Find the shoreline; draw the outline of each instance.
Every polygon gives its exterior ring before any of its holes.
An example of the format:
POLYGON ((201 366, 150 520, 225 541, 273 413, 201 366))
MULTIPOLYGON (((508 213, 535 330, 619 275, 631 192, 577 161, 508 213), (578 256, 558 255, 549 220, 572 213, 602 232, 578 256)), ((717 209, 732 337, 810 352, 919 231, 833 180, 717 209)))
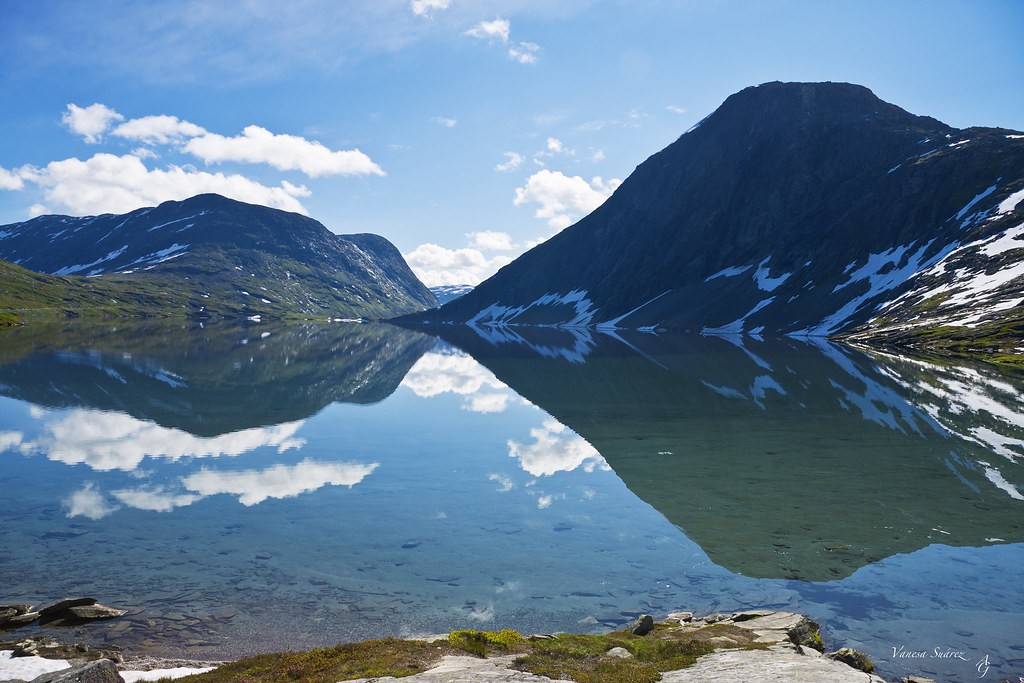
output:
MULTIPOLYGON (((577 639, 592 638, 604 647, 603 637, 617 638, 630 647, 612 647, 598 657, 613 667, 631 666, 633 657, 643 658, 644 647, 669 642, 699 642, 704 648, 689 667, 661 669, 661 680, 671 683, 717 683, 729 680, 762 681, 803 681, 828 680, 838 683, 889 683, 873 672, 874 668, 864 655, 844 647, 826 654, 816 623, 797 613, 763 610, 695 617, 691 612, 675 612, 658 622, 644 614, 628 629, 603 636, 541 635, 524 637, 510 630, 498 634, 475 631, 461 631, 419 639, 389 639, 348 644, 349 649, 372 645, 394 649, 405 643, 437 645, 437 653, 426 667, 401 680, 426 683, 480 679, 515 682, 560 680, 525 671, 521 661, 534 657, 533 652, 562 637, 577 639)), ((5 642, 0 641, 0 681, 33 681, 39 675, 38 683, 60 680, 75 668, 90 665, 80 659, 56 657, 60 653, 90 655, 95 663, 105 661, 94 656, 114 653, 117 659, 115 676, 104 680, 131 683, 211 672, 219 667, 244 666, 247 659, 219 662, 161 658, 72 645, 46 650, 51 656, 12 657, 5 642)), ((372 676, 337 678, 360 682, 400 680, 377 673, 372 676)), ((272 654, 277 659, 298 658, 320 650, 272 654)), ((903 680, 923 683, 931 679, 906 676, 903 680)), ((223 677, 203 679, 209 681, 234 680, 228 672, 223 677)), ((320 680, 299 676, 297 680, 320 680)))

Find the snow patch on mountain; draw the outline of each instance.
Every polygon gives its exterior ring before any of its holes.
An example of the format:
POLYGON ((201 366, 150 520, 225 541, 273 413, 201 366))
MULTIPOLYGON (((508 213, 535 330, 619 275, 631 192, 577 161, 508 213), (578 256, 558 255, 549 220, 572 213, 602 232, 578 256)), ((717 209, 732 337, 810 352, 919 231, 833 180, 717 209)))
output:
POLYGON ((766 292, 772 292, 784 283, 793 273, 785 273, 779 276, 772 278, 767 264, 771 258, 769 255, 758 264, 758 268, 753 277, 759 289, 766 292))
POLYGON ((752 268, 752 265, 747 265, 743 266, 736 266, 724 268, 716 273, 705 278, 703 282, 708 282, 720 277, 732 277, 743 273, 752 268))
POLYGON ((671 290, 666 290, 666 291, 645 302, 626 313, 611 320, 600 323, 597 324, 597 328, 603 330, 617 328, 618 323, 642 309, 648 305, 668 294, 671 290))
POLYGON ((128 249, 128 244, 123 246, 88 264, 79 264, 67 266, 53 272, 54 275, 67 275, 77 273, 93 267, 97 265, 114 259, 121 255, 128 249))
POLYGON ((959 220, 976 204, 995 192, 998 186, 994 184, 977 195, 961 209, 957 212, 953 218, 953 220, 959 220))
POLYGON ((503 325, 514 324, 516 318, 531 309, 553 306, 564 305, 573 307, 575 315, 570 321, 552 326, 563 327, 585 327, 591 325, 596 312, 586 290, 573 290, 565 294, 551 293, 542 295, 527 305, 510 307, 495 303, 482 310, 469 320, 469 324, 488 325, 503 325))

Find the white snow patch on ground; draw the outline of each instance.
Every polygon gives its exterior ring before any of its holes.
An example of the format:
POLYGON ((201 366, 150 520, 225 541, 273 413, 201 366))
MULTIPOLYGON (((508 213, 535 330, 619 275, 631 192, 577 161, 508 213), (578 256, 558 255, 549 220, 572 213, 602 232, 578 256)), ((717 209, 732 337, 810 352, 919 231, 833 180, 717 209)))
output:
POLYGON ((743 273, 752 268, 752 265, 747 265, 743 266, 736 266, 724 268, 716 273, 705 278, 704 283, 720 277, 732 277, 743 273))
POLYGON ((66 266, 54 272, 55 275, 65 275, 72 274, 111 260, 118 257, 127 250, 128 245, 123 245, 122 247, 109 253, 105 256, 90 263, 70 266, 66 266))
POLYGON ((526 311, 535 307, 561 305, 571 305, 574 309, 575 315, 571 320, 552 326, 561 327, 585 327, 591 324, 596 312, 593 307, 593 303, 587 298, 588 290, 573 290, 565 294, 550 293, 542 295, 526 306, 509 307, 493 304, 482 310, 468 322, 472 324, 489 325, 505 325, 512 324, 516 318, 526 311))
POLYGON ((977 195, 960 210, 954 217, 955 220, 959 220, 977 203, 994 192, 998 186, 994 184, 977 195))
POLYGON ((902 164, 897 164, 897 165, 893 167, 887 171, 887 175, 892 173, 901 167, 902 164))
POLYGON ((1006 135, 1005 137, 1008 139, 1024 139, 1024 135, 1006 135))
POLYGON ((12 658, 12 650, 0 650, 0 680, 15 680, 30 681, 43 674, 57 671, 71 667, 70 662, 63 660, 49 659, 33 656, 12 658))
POLYGON ((216 667, 189 668, 191 667, 177 667, 166 669, 157 669, 146 671, 123 671, 119 672, 125 683, 135 683, 138 681, 155 681, 161 679, 175 679, 202 673, 213 670, 216 667))
MULTIPOLYGON (((770 297, 762 300, 742 317, 723 326, 714 328, 706 327, 702 329, 701 334, 710 335, 719 335, 742 334, 746 319, 773 302, 776 297, 770 297)), ((762 330, 763 326, 757 329, 762 330)))
MULTIPOLYGON (((1020 241, 1024 235, 1024 222, 1022 224, 1009 229, 999 236, 981 247, 980 251, 987 256, 991 257, 1013 249, 1024 248, 1024 241, 1020 241)), ((1022 197, 1024 197, 1024 191, 1022 191, 1022 197)))
POLYGON ((769 269, 766 264, 770 261, 771 257, 770 255, 760 262, 756 271, 753 277, 756 282, 759 289, 766 292, 772 292, 784 283, 793 273, 785 273, 777 277, 771 277, 769 269))
POLYGON ((139 264, 147 264, 154 265, 170 259, 174 257, 183 255, 185 250, 191 245, 187 244, 181 244, 175 243, 164 249, 148 254, 137 259, 126 265, 127 268, 139 264))
POLYGON ((906 258, 906 264, 899 266, 904 257, 916 242, 892 248, 880 254, 870 254, 866 264, 850 274, 850 280, 834 288, 833 293, 854 282, 867 279, 869 285, 868 292, 849 300, 837 311, 823 320, 817 325, 806 329, 790 333, 791 336, 827 336, 839 329, 867 302, 881 294, 897 287, 918 273, 940 262, 959 245, 955 242, 945 247, 926 261, 923 261, 925 254, 935 240, 931 240, 906 258))
POLYGON ((611 320, 597 324, 597 329, 615 329, 619 322, 635 313, 649 304, 659 299, 673 290, 666 290, 666 291, 645 302, 626 313, 611 320))
POLYGON ((161 228, 181 222, 193 219, 203 214, 202 213, 177 219, 161 224, 148 228, 148 232, 151 232, 161 228))
POLYGON ((1012 212, 1022 200, 1024 202, 1024 189, 1021 189, 1003 200, 998 206, 996 211, 996 215, 1000 215, 1012 212))

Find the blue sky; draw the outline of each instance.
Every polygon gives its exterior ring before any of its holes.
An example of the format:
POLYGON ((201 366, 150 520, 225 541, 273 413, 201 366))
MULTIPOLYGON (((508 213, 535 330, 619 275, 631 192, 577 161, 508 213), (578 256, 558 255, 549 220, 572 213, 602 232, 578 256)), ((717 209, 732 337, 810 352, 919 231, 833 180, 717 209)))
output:
POLYGON ((84 215, 125 211, 208 191, 309 214, 337 233, 374 232, 394 241, 426 284, 476 283, 501 265, 594 209, 643 159, 660 150, 739 89, 768 81, 847 81, 864 85, 889 102, 958 127, 982 125, 1024 129, 1024 2, 1017 0, 606 0, 291 0, 206 1, 188 0, 0 0, 0 225, 44 213, 84 215))

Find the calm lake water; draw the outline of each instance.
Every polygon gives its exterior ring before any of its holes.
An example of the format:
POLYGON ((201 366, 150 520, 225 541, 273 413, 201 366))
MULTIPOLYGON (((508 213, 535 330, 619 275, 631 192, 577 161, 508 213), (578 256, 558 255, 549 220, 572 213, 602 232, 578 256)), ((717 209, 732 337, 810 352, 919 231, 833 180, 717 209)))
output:
MULTIPOLYGON (((36 326, 0 333, 0 603, 43 603, 78 594, 130 610, 126 618, 80 626, 67 636, 120 645, 133 653, 209 660, 389 635, 410 636, 466 628, 588 632, 622 627, 642 612, 724 612, 762 607, 798 611, 822 622, 827 645, 864 649, 887 677, 916 672, 945 680, 999 680, 1024 674, 1024 378, 981 366, 864 354, 832 344, 515 328, 501 331, 443 327, 443 339, 385 325, 275 326, 120 324, 36 326)), ((0 637, 48 632, 33 626, 0 637)))

